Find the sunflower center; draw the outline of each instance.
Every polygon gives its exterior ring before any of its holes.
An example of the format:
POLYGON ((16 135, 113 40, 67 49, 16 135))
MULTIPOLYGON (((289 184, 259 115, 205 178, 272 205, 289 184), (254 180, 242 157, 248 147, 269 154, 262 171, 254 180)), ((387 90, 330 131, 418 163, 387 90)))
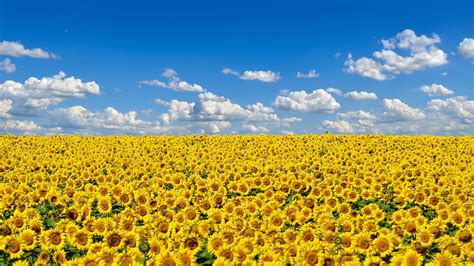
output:
POLYGON ((53 245, 59 245, 61 242, 62 241, 61 236, 60 234, 55 232, 50 235, 50 240, 53 245))
POLYGON ((111 234, 107 240, 108 245, 111 247, 116 247, 120 245, 121 240, 121 236, 116 233, 111 234))
POLYGON ((317 252, 313 251, 310 251, 306 254, 305 259, 306 263, 311 264, 309 265, 314 265, 318 263, 318 256, 317 252))
POLYGON ((12 240, 8 245, 8 251, 11 253, 18 253, 20 250, 20 243, 16 240, 12 240))

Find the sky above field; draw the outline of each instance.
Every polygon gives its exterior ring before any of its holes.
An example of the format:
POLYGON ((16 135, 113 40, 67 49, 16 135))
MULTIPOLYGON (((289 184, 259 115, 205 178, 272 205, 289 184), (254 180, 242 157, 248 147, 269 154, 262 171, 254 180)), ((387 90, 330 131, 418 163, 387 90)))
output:
POLYGON ((12 1, 0 0, 0 134, 31 135, 79 134, 88 135, 290 134, 320 134, 326 132, 350 134, 369 133, 420 135, 474 135, 474 1, 297 1, 170 1, 111 1, 102 0, 12 1))

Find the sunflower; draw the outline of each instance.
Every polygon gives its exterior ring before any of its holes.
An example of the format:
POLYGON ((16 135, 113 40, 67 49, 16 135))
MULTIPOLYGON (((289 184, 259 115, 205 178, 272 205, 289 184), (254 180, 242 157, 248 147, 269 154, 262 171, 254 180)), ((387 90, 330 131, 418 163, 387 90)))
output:
POLYGON ((343 249, 347 251, 351 251, 354 250, 354 241, 351 233, 343 233, 340 238, 340 245, 343 249))
POLYGON ((13 232, 18 232, 22 230, 26 224, 26 220, 23 214, 17 211, 15 211, 15 212, 11 219, 10 220, 10 227, 13 232))
POLYGON ((99 218, 94 221, 94 234, 96 234, 100 236, 102 236, 106 233, 107 229, 107 219, 103 218, 99 218))
POLYGON ((42 249, 37 258, 36 264, 39 265, 47 265, 48 261, 50 260, 50 256, 48 252, 49 251, 43 250, 42 249))
POLYGON ((20 239, 16 237, 12 236, 8 236, 3 239, 3 241, 4 249, 7 251, 12 259, 18 258, 22 256, 24 252, 23 250, 23 246, 20 239))
POLYGON ((225 245, 224 241, 220 235, 219 234, 215 234, 210 237, 207 246, 207 250, 208 248, 209 252, 215 255, 217 255, 220 251, 225 245))
POLYGON ((416 233, 418 229, 417 225, 414 221, 410 220, 407 220, 404 224, 404 229, 407 234, 412 234, 412 235, 416 233))
POLYGON ((106 196, 106 197, 99 198, 97 202, 97 209, 99 213, 104 214, 111 212, 112 208, 112 200, 110 196, 106 196))
POLYGON ((104 240, 109 248, 114 249, 119 249, 125 245, 124 240, 123 233, 119 231, 112 231, 108 232, 104 240))
POLYGON ((118 255, 116 261, 117 264, 121 266, 137 265, 141 265, 142 264, 138 262, 143 258, 143 254, 137 249, 131 248, 133 249, 127 249, 123 252, 118 255))
POLYGON ((390 254, 392 250, 393 247, 392 244, 389 239, 385 236, 381 235, 372 242, 375 251, 382 257, 384 257, 390 254))
POLYGON ((44 232, 44 239, 46 243, 46 248, 50 249, 59 250, 63 248, 65 244, 66 240, 66 235, 57 229, 51 229, 49 230, 44 232))
POLYGON ((359 266, 359 258, 352 252, 344 251, 340 253, 339 252, 339 257, 338 264, 344 266, 359 266))
POLYGON ((472 228, 468 227, 469 228, 464 228, 460 230, 456 233, 456 235, 460 242, 464 243, 468 243, 471 242, 472 238, 472 233, 470 232, 473 232, 472 228))
POLYGON ((184 249, 184 250, 179 251, 179 253, 176 257, 177 262, 178 260, 178 265, 186 266, 197 265, 197 264, 195 261, 194 256, 188 249, 184 249))
POLYGON ((310 249, 306 251, 303 254, 304 257, 302 257, 303 260, 306 264, 311 266, 318 265, 318 264, 322 259, 322 255, 315 249, 310 249))
POLYGON ((447 266, 460 265, 460 263, 459 259, 448 252, 442 252, 435 255, 430 265, 435 266, 447 266))
POLYGON ((159 255, 161 251, 165 249, 164 245, 161 241, 154 237, 152 238, 151 238, 149 242, 149 246, 148 255, 151 256, 155 256, 159 255))
POLYGON ((466 220, 464 214, 459 211, 455 211, 451 213, 450 212, 450 216, 449 221, 454 225, 460 227, 464 224, 465 220, 466 220))
POLYGON ((97 258, 99 259, 101 266, 102 264, 107 266, 114 265, 117 263, 117 259, 116 252, 112 249, 104 248, 104 249, 100 251, 97 255, 97 258))
POLYGON ((90 243, 92 243, 92 235, 89 234, 89 232, 83 229, 81 229, 74 234, 74 237, 71 244, 80 249, 86 249, 88 248, 90 243))
POLYGON ((417 233, 416 236, 417 241, 421 244, 421 246, 426 248, 427 247, 431 246, 434 240, 434 235, 427 230, 425 229, 423 230, 419 230, 421 231, 417 233))
POLYGON ((368 253, 371 247, 371 242, 372 242, 369 234, 364 232, 360 233, 356 236, 356 241, 355 246, 359 253, 365 254, 368 253))
POLYGON ((82 257, 78 260, 79 264, 79 265, 90 266, 99 266, 100 261, 97 257, 89 255, 85 255, 87 256, 82 257))
POLYGON ((158 265, 166 265, 173 266, 178 265, 179 260, 177 258, 176 254, 175 254, 168 251, 160 254, 156 259, 156 260, 158 263, 158 265))
POLYGON ((199 221, 198 226, 198 234, 202 237, 209 237, 210 232, 211 228, 211 224, 206 220, 201 220, 203 221, 199 221))
POLYGON ((226 248, 221 249, 218 254, 217 256, 219 257, 223 257, 225 260, 227 264, 232 264, 236 263, 236 255, 232 249, 228 247, 224 247, 226 248))
POLYGON ((36 232, 30 229, 25 229, 27 230, 23 230, 19 235, 19 238, 24 247, 25 250, 29 250, 33 249, 36 245, 37 241, 37 237, 36 232))
POLYGON ((53 261, 60 265, 62 265, 66 263, 67 261, 66 254, 64 250, 56 250, 53 255, 53 261))
POLYGON ((193 235, 188 235, 186 239, 185 240, 183 245, 185 249, 189 249, 190 251, 193 255, 200 251, 201 242, 197 236, 193 235))
POLYGON ((415 266, 422 265, 422 256, 412 249, 408 249, 405 253, 402 260, 402 264, 408 266, 415 266))
POLYGON ((28 266, 30 265, 28 261, 20 260, 16 260, 18 261, 13 262, 12 266, 28 266))

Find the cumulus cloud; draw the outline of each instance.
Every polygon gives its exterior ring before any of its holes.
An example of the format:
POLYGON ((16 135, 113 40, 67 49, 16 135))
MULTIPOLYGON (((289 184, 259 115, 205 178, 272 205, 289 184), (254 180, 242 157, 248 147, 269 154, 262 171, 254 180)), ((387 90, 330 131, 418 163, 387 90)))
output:
POLYGON ((250 113, 247 118, 251 121, 277 121, 281 120, 279 118, 273 109, 274 108, 264 106, 262 103, 258 102, 258 103, 250 105, 247 105, 247 109, 250 113))
POLYGON ((347 97, 351 98, 358 101, 371 100, 375 100, 377 99, 377 95, 375 93, 363 91, 350 91, 352 92, 345 93, 344 96, 347 97))
POLYGON ((197 122, 195 123, 197 124, 192 126, 196 126, 200 129, 200 133, 204 134, 206 133, 217 134, 222 132, 222 131, 231 127, 231 123, 227 121, 211 121, 207 122, 197 122))
POLYGON ((12 63, 10 59, 8 58, 6 58, 2 61, 0 61, 0 71, 3 71, 7 73, 14 73, 16 70, 16 65, 12 63))
POLYGON ((352 111, 344 113, 338 113, 337 115, 337 119, 340 120, 349 120, 353 119, 362 120, 372 121, 376 120, 376 116, 372 114, 369 112, 361 110, 357 110, 359 111, 352 111))
POLYGON ((200 121, 254 121, 279 121, 279 118, 271 107, 264 106, 262 103, 258 103, 249 105, 245 108, 237 104, 230 101, 230 99, 216 95, 210 92, 206 92, 198 95, 198 100, 195 102, 187 102, 174 99, 168 102, 160 99, 156 99, 155 102, 166 107, 168 111, 168 115, 163 115, 162 118, 164 121, 177 120, 200 121))
POLYGON ((341 133, 350 133, 354 131, 354 130, 350 123, 346 121, 343 120, 339 121, 332 121, 326 120, 322 122, 323 127, 330 130, 328 131, 332 131, 331 130, 341 133))
POLYGON ((345 63, 345 71, 378 80, 384 80, 392 78, 396 74, 404 73, 409 75, 415 71, 422 70, 447 64, 447 54, 435 45, 441 42, 440 36, 433 34, 430 38, 424 35, 418 36, 413 30, 407 29, 402 32, 398 33, 395 37, 388 40, 382 40, 384 49, 373 53, 373 58, 363 57, 354 61, 350 53, 345 63), (396 49, 403 50, 409 52, 409 56, 403 56, 394 51, 396 49))
POLYGON ((322 89, 317 89, 310 93, 303 91, 299 91, 285 92, 275 98, 274 105, 279 109, 288 111, 299 112, 306 112, 327 113, 331 113, 340 108, 340 104, 336 102, 336 100, 329 93, 322 89))
POLYGON ((191 84, 187 82, 180 79, 176 71, 172 69, 167 69, 161 74, 165 77, 168 78, 168 82, 164 82, 159 80, 148 80, 140 81, 139 84, 155 87, 160 87, 169 89, 177 91, 198 92, 203 92, 205 89, 201 85, 195 84, 191 84))
POLYGON ((233 75, 239 77, 239 79, 244 80, 257 80, 263 82, 275 82, 279 80, 281 78, 279 73, 276 73, 269 70, 265 71, 259 70, 251 71, 247 70, 242 74, 240 74, 240 72, 233 70, 229 68, 224 68, 222 72, 223 74, 228 75, 233 75))
POLYGON ((243 126, 243 130, 246 131, 253 133, 263 133, 271 131, 267 128, 263 126, 258 126, 250 124, 244 124, 243 126))
POLYGON ((161 132, 160 125, 158 122, 151 122, 138 119, 136 111, 131 111, 123 114, 112 107, 107 107, 101 112, 92 112, 81 106, 77 105, 72 107, 56 109, 50 113, 50 114, 53 121, 63 127, 69 127, 81 129, 86 129, 91 131, 95 130, 98 132, 116 132, 132 134, 156 134, 161 132))
POLYGON ((22 83, 17 82, 10 80, 0 83, 0 98, 8 98, 12 99, 17 107, 21 109, 28 110, 35 109, 33 108, 45 109, 50 105, 55 105, 69 98, 82 98, 89 94, 97 95, 100 94, 100 86, 94 81, 88 82, 84 82, 80 79, 78 79, 73 76, 67 77, 65 73, 61 71, 59 74, 49 77, 44 77, 40 79, 34 77, 30 77, 22 83))
POLYGON ((396 120, 417 120, 424 119, 426 116, 420 109, 411 107, 405 103, 398 99, 384 99, 381 106, 384 111, 382 114, 383 118, 389 121, 396 120))
POLYGON ((462 56, 467 59, 474 58, 474 39, 472 38, 464 38, 462 42, 459 44, 458 49, 458 53, 462 56))
POLYGON ((280 119, 282 120, 280 122, 281 126, 287 127, 290 127, 290 124, 293 123, 299 122, 303 121, 303 119, 296 117, 289 117, 287 118, 280 119))
POLYGON ((0 100, 0 118, 7 118, 11 116, 8 112, 11 110, 13 101, 9 99, 3 99, 5 100, 0 100))
POLYGON ((435 96, 442 96, 449 95, 454 93, 453 91, 447 88, 442 85, 438 84, 434 84, 430 85, 424 85, 420 87, 420 90, 425 93, 432 97, 435 96))
POLYGON ((325 89, 326 92, 335 94, 339 96, 342 96, 343 94, 343 92, 339 89, 330 87, 330 88, 325 89))
POLYGON ((372 59, 365 57, 360 58, 355 61, 352 58, 352 54, 349 53, 347 59, 344 64, 345 66, 345 70, 349 73, 354 73, 366 77, 378 80, 385 80, 392 77, 383 73, 383 66, 379 63, 372 59))
POLYGON ((17 57, 28 57, 45 59, 52 58, 58 58, 55 54, 47 52, 39 48, 28 49, 24 47, 21 43, 17 42, 3 41, 4 42, 0 42, 0 55, 3 55, 17 57))
POLYGON ((0 129, 4 130, 5 131, 33 131, 41 129, 41 127, 34 122, 33 121, 17 120, 13 120, 9 119, 2 122, 0 122, 0 129))
POLYGON ((237 120, 246 118, 248 116, 248 112, 239 105, 231 102, 228 98, 216 95, 210 92, 199 94, 199 101, 195 104, 193 109, 194 115, 198 120, 237 120))
POLYGON ((303 73, 298 71, 296 77, 299 78, 315 78, 319 76, 319 73, 315 71, 317 70, 312 69, 307 73, 303 73))
POLYGON ((443 100, 441 99, 434 99, 429 102, 428 107, 429 110, 439 114, 443 114, 461 119, 465 123, 470 124, 474 124, 474 100, 468 100, 468 98, 463 96, 458 96, 443 100))

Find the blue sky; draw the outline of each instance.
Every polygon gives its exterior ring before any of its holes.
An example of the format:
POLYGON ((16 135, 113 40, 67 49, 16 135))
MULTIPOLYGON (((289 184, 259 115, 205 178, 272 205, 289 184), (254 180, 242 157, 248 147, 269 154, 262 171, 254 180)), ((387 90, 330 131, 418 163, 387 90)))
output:
POLYGON ((141 134, 153 135, 208 134, 301 134, 330 132, 355 134, 359 133, 461 135, 474 135, 474 1, 468 1, 98 1, 0 1, 0 134, 73 134, 102 135, 141 134))

